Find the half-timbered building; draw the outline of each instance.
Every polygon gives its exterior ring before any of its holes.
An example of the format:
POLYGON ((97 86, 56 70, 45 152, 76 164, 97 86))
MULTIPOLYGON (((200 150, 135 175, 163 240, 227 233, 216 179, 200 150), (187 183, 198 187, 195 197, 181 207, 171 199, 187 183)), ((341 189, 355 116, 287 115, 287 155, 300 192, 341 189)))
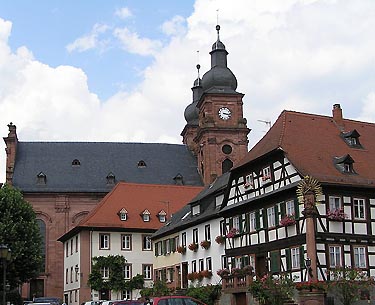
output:
POLYGON ((276 274, 283 272, 291 273, 299 282, 309 279, 329 280, 329 268, 341 266, 350 266, 362 269, 373 277, 375 273, 375 124, 351 120, 343 118, 340 104, 334 104, 332 117, 288 111, 283 111, 273 126, 258 144, 254 146, 243 161, 232 170, 227 192, 220 214, 224 217, 227 232, 231 232, 230 238, 227 238, 225 251, 229 268, 241 268, 249 264, 254 267, 256 275, 261 276, 267 273, 276 274), (303 184, 307 175, 313 183, 309 186, 313 196, 312 205, 306 196, 297 196, 297 188, 303 184))

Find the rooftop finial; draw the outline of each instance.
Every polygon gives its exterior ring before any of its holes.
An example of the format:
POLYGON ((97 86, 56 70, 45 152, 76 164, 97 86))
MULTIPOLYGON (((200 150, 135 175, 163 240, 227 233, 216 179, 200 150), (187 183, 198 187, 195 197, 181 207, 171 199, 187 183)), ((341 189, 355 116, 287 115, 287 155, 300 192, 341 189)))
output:
POLYGON ((196 67, 198 71, 198 80, 200 77, 200 73, 199 72, 201 65, 200 67, 199 60, 199 50, 197 50, 197 59, 198 65, 197 63, 196 67))
POLYGON ((219 9, 215 10, 217 11, 217 23, 216 27, 217 33, 217 38, 218 42, 220 40, 219 37, 220 26, 219 23, 219 9))

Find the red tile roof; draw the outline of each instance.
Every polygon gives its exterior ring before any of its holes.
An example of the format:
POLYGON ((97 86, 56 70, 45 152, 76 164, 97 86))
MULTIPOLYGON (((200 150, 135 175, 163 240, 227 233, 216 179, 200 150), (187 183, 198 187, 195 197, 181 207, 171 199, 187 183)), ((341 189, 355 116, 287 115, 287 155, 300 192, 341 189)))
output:
POLYGON ((340 117, 335 120, 331 117, 290 111, 283 111, 275 123, 265 136, 253 147, 247 155, 236 167, 242 166, 272 151, 279 149, 283 150, 286 156, 302 175, 310 175, 322 182, 354 185, 358 185, 375 187, 375 124, 345 119, 338 120, 340 117), (348 153, 354 160, 353 168, 357 174, 355 175, 342 173, 336 169, 333 161, 334 157, 342 157, 348 153), (341 136, 341 132, 347 132, 355 130, 360 134, 359 140, 363 148, 355 148, 348 146, 341 136))
POLYGON ((78 227, 110 227, 136 229, 151 229, 156 230, 165 224, 160 222, 157 216, 159 212, 163 210, 168 213, 172 214, 179 210, 193 199, 204 187, 164 185, 136 184, 121 182, 115 186, 111 192, 107 194, 99 204, 79 223, 78 227), (121 221, 118 213, 123 207, 127 210, 128 216, 126 221, 121 221), (144 222, 142 218, 142 213, 146 210, 150 211, 150 222, 144 222))

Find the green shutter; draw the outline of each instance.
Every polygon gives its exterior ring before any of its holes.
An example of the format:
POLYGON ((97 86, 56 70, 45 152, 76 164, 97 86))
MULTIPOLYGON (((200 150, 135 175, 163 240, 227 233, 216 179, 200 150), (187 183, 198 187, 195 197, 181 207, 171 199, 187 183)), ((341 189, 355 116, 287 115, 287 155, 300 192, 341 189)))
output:
POLYGON ((174 243, 174 238, 170 238, 172 239, 169 239, 170 252, 173 253, 171 252, 175 252, 174 243))
POLYGON ((295 218, 296 220, 299 219, 299 204, 298 199, 294 199, 295 214, 295 218))
POLYGON ((286 257, 286 263, 287 271, 291 270, 291 249, 287 248, 289 249, 285 249, 286 257))
POLYGON ((275 226, 278 226, 279 222, 278 207, 278 205, 275 205, 274 209, 275 215, 275 226))
POLYGON ((246 233, 250 231, 249 224, 250 224, 249 217, 250 217, 249 213, 246 213, 245 215, 245 219, 244 232, 246 233))
POLYGON ((304 254, 304 246, 300 246, 300 267, 303 268, 305 267, 304 254))
POLYGON ((279 251, 272 251, 274 252, 270 252, 270 256, 271 272, 272 274, 280 272, 280 255, 279 251))
POLYGON ((159 242, 155 244, 155 249, 154 247, 155 253, 156 258, 158 255, 158 250, 159 242))
POLYGON ((162 246, 162 254, 165 255, 166 255, 166 242, 168 241, 164 240, 163 239, 162 246))
POLYGON ((283 202, 280 204, 281 214, 281 218, 284 218, 286 215, 286 204, 287 203, 283 202))
POLYGON ((255 213, 255 218, 256 224, 255 222, 256 230, 260 230, 261 229, 260 222, 260 210, 257 210, 255 213))
POLYGON ((176 242, 175 238, 172 238, 171 241, 171 251, 174 252, 176 251, 176 244, 175 240, 176 242))
POLYGON ((263 227, 266 228, 268 227, 267 214, 267 209, 265 208, 262 209, 263 223, 263 227))

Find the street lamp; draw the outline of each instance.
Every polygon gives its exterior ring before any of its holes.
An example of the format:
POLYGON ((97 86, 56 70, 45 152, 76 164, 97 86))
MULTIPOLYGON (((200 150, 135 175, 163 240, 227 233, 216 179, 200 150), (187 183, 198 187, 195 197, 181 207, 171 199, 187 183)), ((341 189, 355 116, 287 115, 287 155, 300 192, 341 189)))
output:
POLYGON ((2 262, 3 274, 3 292, 2 305, 6 305, 6 273, 7 263, 10 261, 11 257, 11 251, 6 245, 2 244, 0 246, 0 261, 2 262))
POLYGON ((312 278, 313 277, 311 265, 311 260, 308 256, 305 260, 305 265, 308 271, 310 278, 312 278))

